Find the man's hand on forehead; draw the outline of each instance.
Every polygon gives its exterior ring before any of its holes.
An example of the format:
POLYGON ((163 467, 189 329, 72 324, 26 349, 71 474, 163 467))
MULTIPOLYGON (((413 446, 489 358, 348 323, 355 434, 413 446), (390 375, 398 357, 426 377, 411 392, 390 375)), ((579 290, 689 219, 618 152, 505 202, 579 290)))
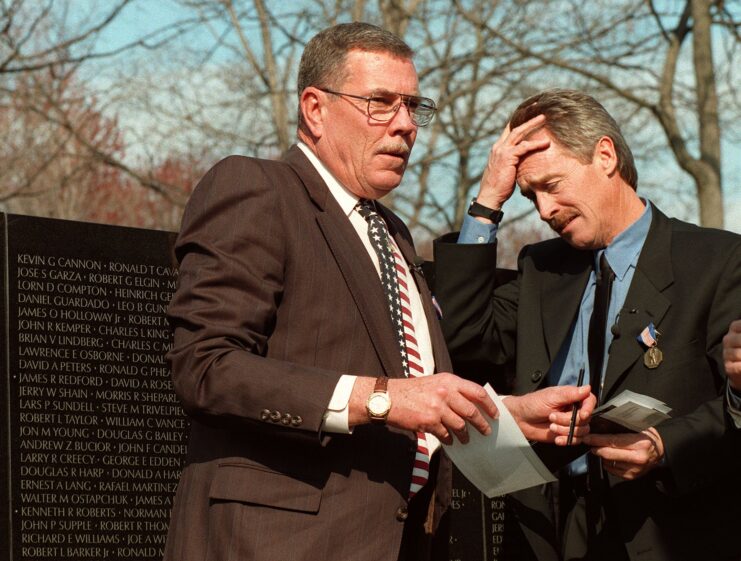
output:
POLYGON ((517 167, 522 159, 531 152, 548 148, 550 142, 549 138, 530 139, 531 135, 541 129, 545 123, 545 115, 539 115, 512 129, 509 122, 493 146, 485 169, 482 176, 477 202, 490 208, 499 209, 512 195, 516 181, 517 167))

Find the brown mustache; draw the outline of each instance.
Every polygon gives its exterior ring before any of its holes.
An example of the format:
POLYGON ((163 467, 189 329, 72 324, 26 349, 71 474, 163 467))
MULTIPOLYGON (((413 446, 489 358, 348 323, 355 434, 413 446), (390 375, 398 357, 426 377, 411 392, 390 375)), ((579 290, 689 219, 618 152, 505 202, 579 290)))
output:
POLYGON ((548 225, 556 232, 560 232, 572 219, 576 217, 576 213, 570 213, 564 214, 557 215, 547 220, 548 225))

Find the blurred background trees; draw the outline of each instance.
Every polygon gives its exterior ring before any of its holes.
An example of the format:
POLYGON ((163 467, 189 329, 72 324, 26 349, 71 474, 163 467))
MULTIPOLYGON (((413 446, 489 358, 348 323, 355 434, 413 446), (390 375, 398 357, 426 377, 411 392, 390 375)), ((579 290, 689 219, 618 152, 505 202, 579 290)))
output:
MULTIPOLYGON (((0 0, 0 209, 10 212, 176 230, 185 200, 198 178, 220 158, 232 153, 277 158, 295 139, 297 95, 294 79, 304 43, 319 30, 334 23, 361 20, 379 24, 401 35, 415 50, 422 91, 437 100, 440 110, 432 125, 421 131, 403 184, 387 200, 412 226, 423 254, 434 236, 459 226, 492 143, 506 123, 507 116, 524 97, 550 86, 583 88, 603 102, 620 123, 638 160, 640 191, 674 216, 711 226, 741 230, 741 157, 741 65, 738 57, 741 2, 714 0, 423 0, 308 0, 289 2, 262 0, 116 0, 0 0)), ((516 196, 507 206, 501 241, 512 265, 516 250, 524 243, 551 236, 524 199, 516 196)))

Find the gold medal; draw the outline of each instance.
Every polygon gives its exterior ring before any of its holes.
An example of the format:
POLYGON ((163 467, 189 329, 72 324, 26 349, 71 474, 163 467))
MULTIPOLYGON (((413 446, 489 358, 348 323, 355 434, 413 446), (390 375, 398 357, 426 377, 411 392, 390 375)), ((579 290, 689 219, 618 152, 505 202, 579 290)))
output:
POLYGON ((644 357, 644 363, 647 368, 651 369, 655 369, 660 365, 663 360, 663 354, 661 350, 656 346, 652 346, 645 352, 644 357))

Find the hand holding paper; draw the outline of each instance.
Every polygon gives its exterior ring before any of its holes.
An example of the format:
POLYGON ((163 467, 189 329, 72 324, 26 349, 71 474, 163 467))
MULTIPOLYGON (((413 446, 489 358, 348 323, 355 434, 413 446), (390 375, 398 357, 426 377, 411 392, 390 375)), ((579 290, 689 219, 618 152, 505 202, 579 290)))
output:
POLYGON ((588 432, 588 420, 596 401, 586 385, 580 388, 567 386, 548 388, 522 396, 498 397, 488 384, 484 387, 499 410, 499 418, 491 421, 491 433, 486 435, 470 430, 470 441, 466 444, 456 442, 445 448, 447 454, 467 479, 489 497, 496 496, 553 481, 554 477, 532 449, 527 439, 549 442, 566 442, 574 401, 582 403, 576 433, 579 439, 588 432))
POLYGON ((488 383, 485 389, 500 411, 498 419, 491 421, 492 432, 486 436, 472 430, 470 434, 470 440, 466 445, 455 440, 451 446, 445 446, 445 451, 464 476, 488 497, 494 497, 556 480, 534 452, 501 397, 496 394, 488 383))
POLYGON ((590 434, 583 441, 592 448, 590 452, 602 458, 603 469, 612 474, 630 481, 646 474, 659 465, 664 455, 664 449, 663 442, 658 432, 653 427, 638 433, 606 434, 590 434))
POLYGON ((595 410, 591 422, 592 433, 584 438, 584 443, 592 447, 592 453, 602 458, 602 463, 605 470, 613 475, 629 480, 635 479, 644 475, 660 464, 664 455, 664 447, 660 434, 652 427, 669 417, 671 409, 662 402, 648 396, 626 390, 595 410))

